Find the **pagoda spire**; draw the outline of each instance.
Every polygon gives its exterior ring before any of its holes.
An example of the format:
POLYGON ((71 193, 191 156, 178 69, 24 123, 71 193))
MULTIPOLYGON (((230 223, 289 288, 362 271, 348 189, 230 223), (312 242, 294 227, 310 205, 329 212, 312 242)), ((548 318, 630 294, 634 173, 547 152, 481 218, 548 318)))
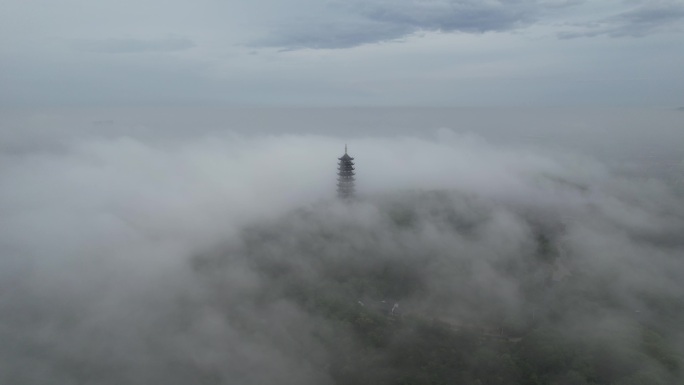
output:
POLYGON ((347 152, 347 146, 345 143, 345 152, 343 156, 339 158, 338 167, 337 192, 339 197, 344 199, 352 197, 355 192, 355 185, 354 158, 349 156, 347 152))

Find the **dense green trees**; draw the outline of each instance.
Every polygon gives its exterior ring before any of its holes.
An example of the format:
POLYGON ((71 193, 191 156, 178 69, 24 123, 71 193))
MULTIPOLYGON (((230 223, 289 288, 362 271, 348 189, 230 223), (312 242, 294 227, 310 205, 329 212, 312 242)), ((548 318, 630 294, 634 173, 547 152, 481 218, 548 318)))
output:
POLYGON ((572 265, 572 274, 558 277, 559 261, 563 256, 558 242, 562 231, 539 220, 527 224, 526 219, 495 218, 487 210, 475 207, 457 213, 449 197, 438 196, 427 207, 390 204, 380 208, 381 226, 356 226, 349 223, 328 223, 311 212, 296 213, 287 223, 249 230, 241 253, 264 282, 262 295, 271 300, 289 300, 315 321, 316 337, 330 354, 326 370, 337 384, 378 384, 417 385, 426 384, 503 385, 648 385, 684 383, 681 349, 676 340, 665 337, 684 324, 684 299, 649 290, 648 284, 628 294, 612 282, 616 274, 609 270, 600 274, 579 264, 572 265), (401 304, 396 314, 388 314, 394 302, 401 304), (491 222, 504 223, 496 229, 491 222))
POLYGON ((321 340, 333 354, 330 372, 338 384, 459 384, 584 385, 673 384, 680 378, 681 360, 669 342, 645 324, 633 323, 638 335, 612 336, 613 330, 598 327, 586 329, 585 334, 577 330, 567 330, 564 323, 551 318, 529 323, 513 337, 508 332, 499 336, 478 328, 461 328, 438 319, 430 319, 419 313, 407 313, 400 316, 390 316, 382 309, 374 308, 366 303, 362 306, 353 296, 338 295, 344 293, 393 291, 386 280, 405 279, 404 274, 390 275, 370 273, 365 277, 337 282, 332 277, 327 287, 362 285, 356 290, 325 290, 300 282, 291 284, 299 288, 290 291, 301 306, 308 312, 326 320, 334 332, 329 331, 320 336, 321 340))

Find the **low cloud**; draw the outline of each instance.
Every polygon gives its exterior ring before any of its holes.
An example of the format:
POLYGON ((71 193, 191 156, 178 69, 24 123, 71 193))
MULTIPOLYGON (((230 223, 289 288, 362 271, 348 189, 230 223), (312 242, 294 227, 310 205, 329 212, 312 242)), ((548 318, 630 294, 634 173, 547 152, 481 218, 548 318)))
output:
MULTIPOLYGON (((325 9, 316 8, 310 13, 302 12, 284 21, 276 22, 268 35, 250 43, 254 46, 279 47, 285 49, 327 49, 348 48, 366 44, 400 40, 422 31, 431 31, 474 34, 511 31, 550 21, 556 16, 570 8, 581 8, 583 1, 520 1, 514 2, 496 1, 482 2, 466 0, 420 1, 409 0, 393 1, 376 0, 368 2, 332 2, 325 9)), ((655 2, 645 2, 634 8, 597 21, 588 22, 581 9, 566 29, 556 35, 562 39, 608 35, 612 37, 640 37, 660 32, 679 25, 684 17, 684 5, 675 1, 659 1, 655 2)))
POLYGON ((665 1, 658 2, 648 2, 636 8, 596 22, 577 24, 576 30, 560 32, 558 36, 563 39, 567 39, 583 37, 608 36, 613 37, 641 37, 660 32, 673 27, 682 27, 682 21, 684 21, 684 6, 681 2, 665 1))
MULTIPOLYGON (((45 126, 45 135, 58 128, 69 134, 57 151, 30 145, 36 137, 23 137, 23 152, 2 152, 0 207, 0 296, 0 383, 150 383, 333 384, 340 380, 390 383, 400 373, 394 352, 410 351, 411 341, 439 341, 373 314, 372 307, 395 300, 409 324, 441 324, 499 334, 502 327, 526 355, 535 353, 533 341, 548 332, 556 336, 554 341, 622 361, 594 375, 612 379, 645 374, 667 384, 681 379, 678 364, 669 365, 670 352, 684 353, 682 287, 684 214, 681 197, 665 182, 647 175, 625 176, 589 156, 491 142, 477 135, 442 129, 425 136, 357 136, 349 150, 357 162, 359 200, 345 204, 334 199, 336 158, 345 144, 340 137, 293 131, 252 135, 216 130, 196 136, 155 128, 119 129, 113 124, 104 132, 45 126), (665 340, 654 353, 640 353, 644 332, 665 340), (385 325, 367 337, 377 345, 361 345, 358 326, 385 325)), ((407 368, 422 357, 409 355, 407 368)), ((127 117, 111 116, 114 123, 127 117)))
POLYGON ((400 39, 420 31, 431 31, 477 33, 508 31, 532 24, 546 11, 576 5, 578 1, 520 1, 516 2, 494 1, 487 2, 463 0, 425 1, 406 0, 396 1, 381 1, 361 2, 357 1, 332 3, 329 15, 325 14, 315 14, 293 18, 293 22, 279 24, 267 38, 254 42, 254 46, 274 46, 292 49, 305 48, 347 48, 365 44, 400 39))

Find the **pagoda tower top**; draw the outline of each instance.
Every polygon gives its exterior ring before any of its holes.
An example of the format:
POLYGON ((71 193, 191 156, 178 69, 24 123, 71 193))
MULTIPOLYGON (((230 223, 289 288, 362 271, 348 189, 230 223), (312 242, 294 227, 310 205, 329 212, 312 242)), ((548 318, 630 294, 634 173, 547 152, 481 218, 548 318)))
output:
POLYGON ((355 178, 354 158, 348 155, 347 150, 347 146, 345 143, 345 152, 343 156, 339 158, 338 167, 337 192, 339 198, 349 198, 353 196, 355 192, 355 178))
MULTIPOLYGON (((349 156, 347 152, 347 146, 345 143, 345 152, 343 156, 337 159, 340 160, 353 160, 354 158, 349 156)), ((353 162, 352 165, 353 167, 353 162)), ((353 168, 352 169, 353 171, 353 168)))

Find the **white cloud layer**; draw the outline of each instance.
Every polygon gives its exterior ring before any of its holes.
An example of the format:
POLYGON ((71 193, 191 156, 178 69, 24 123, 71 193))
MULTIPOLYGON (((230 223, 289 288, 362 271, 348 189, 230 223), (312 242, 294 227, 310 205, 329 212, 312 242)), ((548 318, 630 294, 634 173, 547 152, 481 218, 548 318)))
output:
MULTIPOLYGON (((566 265, 588 285, 604 285, 625 309, 649 312, 645 293, 674 299, 682 293, 684 214, 681 195, 665 181, 650 176, 623 176, 588 156, 487 141, 480 136, 442 129, 430 134, 357 136, 349 149, 357 160, 359 202, 346 206, 334 201, 335 162, 344 142, 340 136, 302 133, 294 128, 280 133, 248 134, 215 130, 196 135, 175 131, 173 126, 84 132, 73 126, 58 125, 53 117, 29 114, 33 129, 19 134, 4 122, 1 133, 23 146, 2 149, 0 221, 0 340, 0 382, 67 383, 87 380, 96 383, 209 383, 222 380, 244 383, 332 383, 326 368, 329 353, 314 336, 326 330, 326 324, 291 301, 277 297, 280 282, 267 279, 254 265, 251 257, 282 262, 300 280, 316 279, 322 267, 382 260, 406 261, 430 276, 422 300, 411 305, 425 313, 441 310, 441 316, 474 318, 482 302, 516 315, 525 309, 524 284, 503 273, 500 265, 521 263, 534 247, 533 234, 540 226, 562 245, 566 265), (193 269, 194 256, 219 254, 217 267, 204 272, 193 269), (405 215, 413 227, 406 231, 391 224, 392 215, 405 215), (251 241, 245 230, 277 234, 262 241, 251 241), (65 139, 51 147, 44 145, 54 129, 65 139)), ((597 324, 620 325, 630 332, 627 316, 619 312, 595 313, 579 311, 567 324, 586 333, 597 324)), ((665 328, 679 352, 684 347, 681 330, 665 328)), ((97 120, 100 129, 127 117, 114 115, 112 121, 97 120)), ((535 125, 524 130, 532 136, 544 128, 535 125)))

